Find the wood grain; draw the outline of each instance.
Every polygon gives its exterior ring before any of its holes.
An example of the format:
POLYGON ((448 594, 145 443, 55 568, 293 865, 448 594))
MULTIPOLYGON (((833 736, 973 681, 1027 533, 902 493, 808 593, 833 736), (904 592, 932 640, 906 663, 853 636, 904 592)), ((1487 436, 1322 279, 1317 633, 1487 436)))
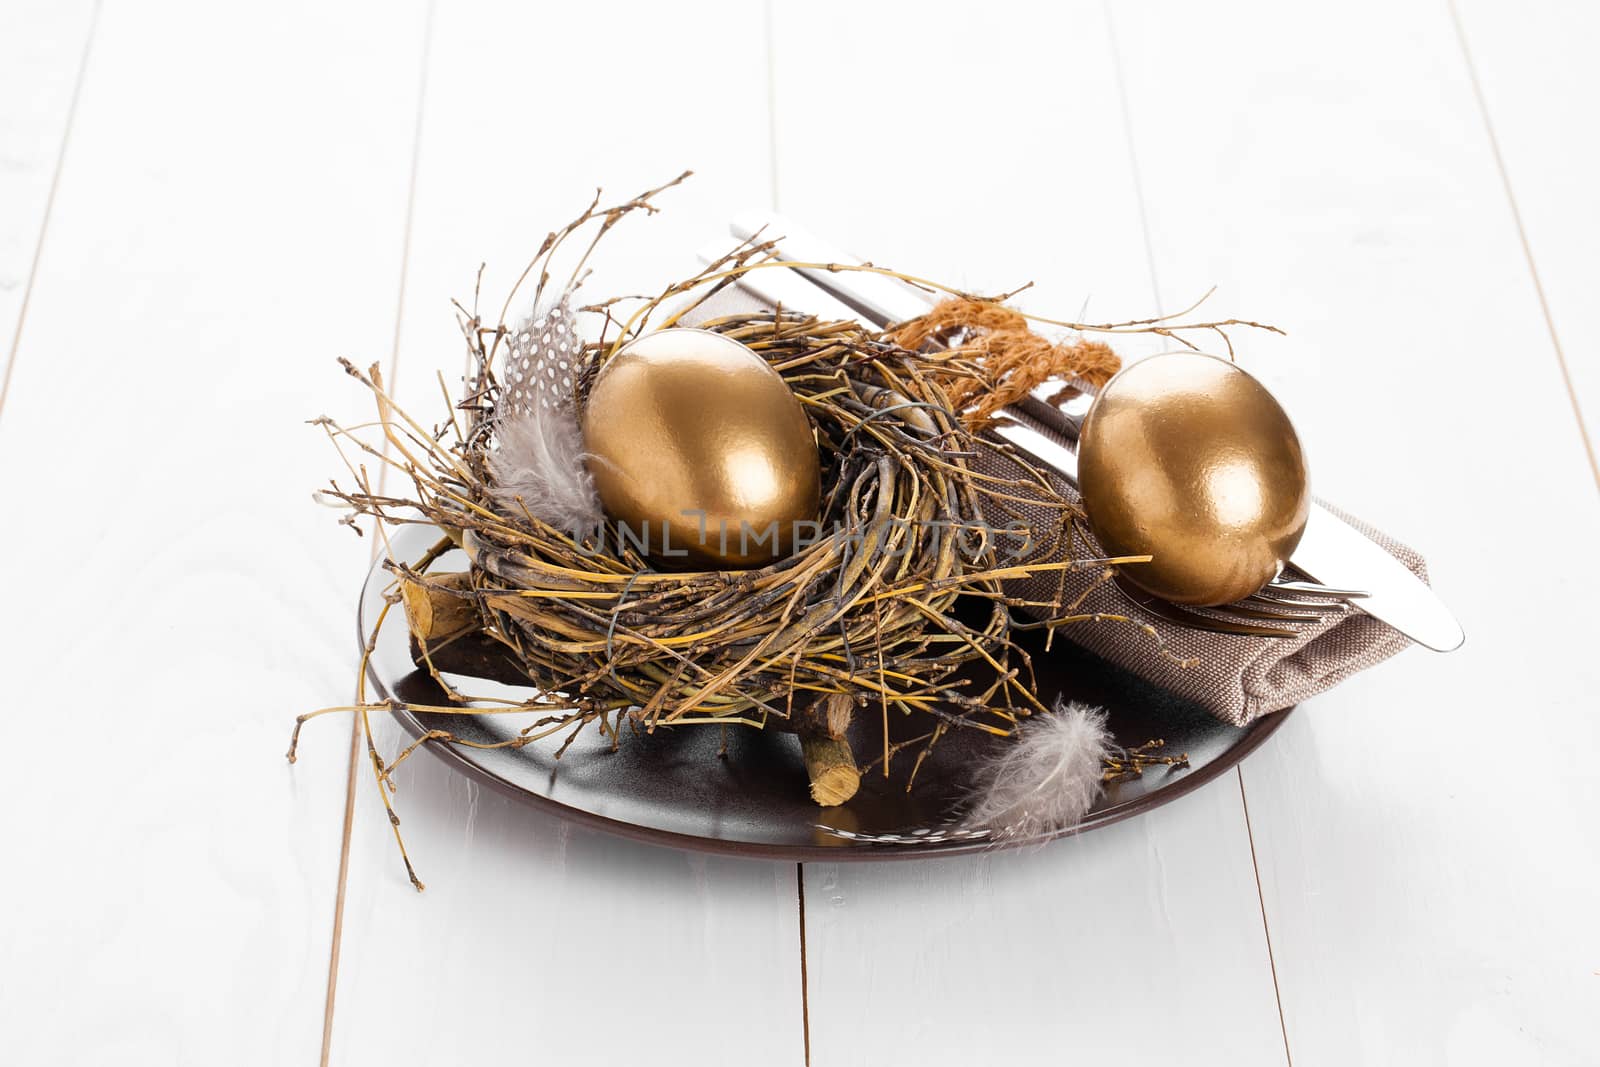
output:
MULTIPOLYGON (((365 767, 359 787, 333 1039, 333 1062, 569 1062, 633 1064, 692 1055, 697 1063, 800 1063, 803 1053, 797 896, 793 865, 720 860, 639 845, 577 829, 477 788, 422 752, 401 770, 396 798, 409 848, 429 889, 419 896, 407 882, 365 767)), ((767 201, 764 37, 760 10, 729 2, 693 10, 622 4, 560 9, 443 2, 435 15, 399 362, 401 402, 431 416, 440 411, 437 371, 456 387, 463 354, 448 298, 470 300, 474 274, 485 261, 484 305, 490 317, 547 230, 579 212, 602 181, 608 198, 626 198, 693 166, 696 178, 661 198, 662 215, 625 222, 601 247, 589 292, 635 292, 695 270, 694 250, 721 235, 736 204, 767 201)), ((384 749, 400 744, 398 732, 385 723, 384 749)), ((352 596, 360 576, 345 575, 352 596)))
POLYGON ((347 748, 337 728, 291 768, 281 758, 293 716, 349 692, 352 586, 368 548, 307 500, 326 467, 326 444, 303 421, 318 414, 353 415, 326 386, 338 355, 356 352, 392 325, 411 126, 389 101, 414 97, 420 9, 414 6, 285 4, 256 8, 157 3, 107 7, 100 18, 0 427, 0 495, 9 502, 3 574, 8 596, 35 606, 5 634, 9 722, 28 731, 0 779, 0 837, 9 858, 0 935, 0 1021, 8 1061, 42 1064, 104 1062, 311 1063, 318 1047, 347 748))

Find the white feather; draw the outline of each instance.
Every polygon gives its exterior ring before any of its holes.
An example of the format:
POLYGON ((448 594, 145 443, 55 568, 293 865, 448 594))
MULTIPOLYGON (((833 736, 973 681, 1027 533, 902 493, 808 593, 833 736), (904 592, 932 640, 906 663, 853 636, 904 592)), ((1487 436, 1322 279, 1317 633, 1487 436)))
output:
POLYGON ((1076 703, 1058 703, 1052 713, 1032 716, 1022 721, 1018 736, 976 766, 962 827, 966 831, 988 831, 994 838, 1030 838, 1046 835, 1076 825, 1102 793, 1103 758, 1114 748, 1103 710, 1076 703))
POLYGON ((534 405, 531 409, 509 413, 500 419, 496 427, 497 445, 488 462, 495 483, 491 491, 498 504, 515 515, 525 508, 529 515, 559 530, 580 538, 599 525, 603 511, 585 461, 578 419, 570 407, 534 405))

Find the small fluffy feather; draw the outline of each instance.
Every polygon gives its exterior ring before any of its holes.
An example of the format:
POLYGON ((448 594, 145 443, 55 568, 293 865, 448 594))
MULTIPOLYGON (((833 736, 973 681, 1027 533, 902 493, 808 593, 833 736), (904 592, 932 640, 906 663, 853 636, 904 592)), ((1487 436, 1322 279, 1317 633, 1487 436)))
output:
POLYGON ((600 525, 602 510, 594 484, 585 463, 579 422, 570 406, 535 407, 510 414, 499 421, 496 433, 498 443, 488 462, 495 484, 491 494, 501 506, 515 513, 520 509, 557 530, 580 537, 600 525))
POLYGON ((1114 747, 1103 710, 1076 703, 1058 703, 1052 713, 1035 715, 1021 722, 1019 737, 1000 746, 996 753, 976 766, 967 809, 960 826, 967 831, 988 831, 995 839, 1041 837, 1076 825, 1102 793, 1103 759, 1114 747))

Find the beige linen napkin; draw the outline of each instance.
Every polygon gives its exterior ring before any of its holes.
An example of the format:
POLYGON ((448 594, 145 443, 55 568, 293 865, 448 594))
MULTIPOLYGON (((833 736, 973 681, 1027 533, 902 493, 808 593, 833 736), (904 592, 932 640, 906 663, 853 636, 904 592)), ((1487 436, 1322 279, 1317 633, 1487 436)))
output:
MULTIPOLYGON (((1369 616, 1354 610, 1299 624, 1294 638, 1258 638, 1216 634, 1179 626, 1148 615, 1109 582, 1097 582, 1098 569, 1067 574, 1064 601, 1069 604, 1088 590, 1079 610, 1083 614, 1126 615, 1155 628, 1156 638, 1136 627, 1112 621, 1089 621, 1062 626, 1056 634, 1165 690, 1204 706, 1221 720, 1240 726, 1268 713, 1290 707, 1395 654, 1410 644, 1409 639, 1369 616)), ((686 325, 725 315, 772 310, 746 291, 731 287, 713 296, 683 320, 686 325)), ((1328 504, 1331 510, 1427 581, 1425 560, 1415 551, 1328 504)), ((1008 592, 1024 600, 1051 600, 1062 587, 1059 574, 1055 573, 1008 583, 1008 592)), ((980 458, 980 465, 1001 474, 1015 472, 1015 463, 997 448, 980 458)), ((1076 503, 1080 498, 1068 481, 1057 479, 1057 490, 1076 503)), ((1099 551, 1099 545, 1078 544, 1084 559, 1099 551)), ((1067 447, 1072 444, 1047 428, 1034 427, 1067 447)))

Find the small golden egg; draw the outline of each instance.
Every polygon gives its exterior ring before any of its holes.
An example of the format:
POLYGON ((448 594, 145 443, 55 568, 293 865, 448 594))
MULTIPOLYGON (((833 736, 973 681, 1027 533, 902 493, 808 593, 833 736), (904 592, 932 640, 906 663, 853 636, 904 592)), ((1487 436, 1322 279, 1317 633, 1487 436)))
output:
POLYGON ((1084 423, 1079 444, 1079 483, 1090 525, 1105 551, 1115 555, 1152 554, 1151 563, 1129 565, 1121 571, 1133 583, 1174 603, 1203 606, 1228 603, 1252 594, 1277 575, 1298 544, 1308 516, 1311 499, 1304 456, 1294 428, 1277 400, 1254 378, 1227 360, 1195 353, 1174 353, 1149 357, 1127 366, 1104 386, 1084 423))
POLYGON ((815 539, 820 496, 820 458, 813 429, 798 399, 779 375, 757 353, 733 339, 705 330, 676 328, 650 333, 624 346, 598 373, 582 415, 588 466, 607 514, 619 522, 618 537, 625 547, 639 547, 656 565, 673 568, 732 569, 764 565, 788 554, 799 540, 815 539))

